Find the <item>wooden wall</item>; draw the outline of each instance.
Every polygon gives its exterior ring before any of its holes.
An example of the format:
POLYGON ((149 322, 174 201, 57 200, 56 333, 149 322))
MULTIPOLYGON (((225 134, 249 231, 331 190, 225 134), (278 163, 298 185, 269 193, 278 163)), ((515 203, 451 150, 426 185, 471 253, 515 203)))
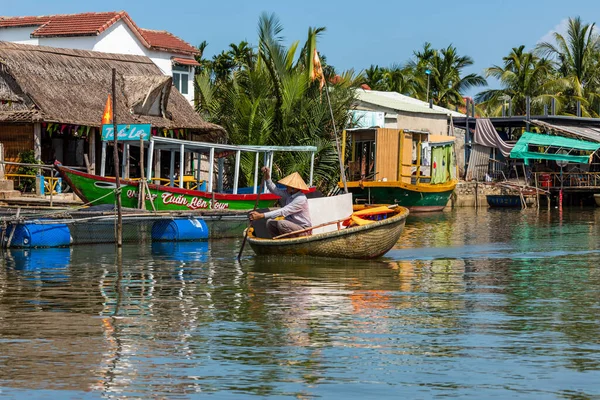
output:
POLYGON ((412 163, 413 159, 412 144, 413 142, 411 133, 402 133, 403 138, 401 159, 402 165, 402 177, 400 181, 410 184, 411 183, 412 163))
MULTIPOLYGON (((0 124, 0 140, 4 145, 5 157, 5 161, 14 162, 19 162, 19 154, 24 151, 29 150, 33 150, 34 146, 34 131, 33 124, 0 124)), ((6 173, 14 173, 17 167, 16 166, 8 165, 6 169, 6 173)))
POLYGON ((378 129, 376 137, 376 170, 377 174, 374 180, 383 180, 384 178, 388 181, 398 181, 398 163, 399 159, 398 155, 399 145, 399 130, 395 129, 386 129, 378 129))

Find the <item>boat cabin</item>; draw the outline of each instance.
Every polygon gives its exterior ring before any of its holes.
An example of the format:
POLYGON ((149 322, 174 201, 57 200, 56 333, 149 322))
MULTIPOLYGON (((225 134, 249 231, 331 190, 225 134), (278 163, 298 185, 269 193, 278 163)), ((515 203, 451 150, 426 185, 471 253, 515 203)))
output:
POLYGON ((389 129, 384 127, 375 129, 354 129, 345 131, 343 141, 344 148, 341 154, 346 155, 345 147, 350 146, 349 158, 346 162, 348 181, 373 182, 396 182, 414 185, 443 183, 456 179, 456 158, 454 152, 454 137, 442 135, 433 135, 426 131, 389 129))

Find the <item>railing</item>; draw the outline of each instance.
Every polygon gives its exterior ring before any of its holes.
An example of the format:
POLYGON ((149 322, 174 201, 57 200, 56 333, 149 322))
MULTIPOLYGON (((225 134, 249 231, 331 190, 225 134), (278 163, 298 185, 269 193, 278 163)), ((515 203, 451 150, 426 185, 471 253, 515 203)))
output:
MULTIPOLYGON (((43 179, 44 189, 44 194, 48 194, 52 193, 55 194, 62 193, 62 178, 58 177, 47 177, 42 175, 41 178, 43 179)), ((27 182, 33 182, 32 186, 36 186, 35 181, 37 177, 35 175, 19 174, 5 174, 6 178, 14 181, 16 185, 15 187, 20 187, 23 179, 27 182)))
POLYGON ((559 172, 542 172, 538 173, 534 173, 534 177, 537 177, 537 184, 539 188, 546 189, 560 189, 561 187, 566 188, 578 188, 582 189, 589 188, 600 188, 600 172, 563 172, 562 174, 559 172))

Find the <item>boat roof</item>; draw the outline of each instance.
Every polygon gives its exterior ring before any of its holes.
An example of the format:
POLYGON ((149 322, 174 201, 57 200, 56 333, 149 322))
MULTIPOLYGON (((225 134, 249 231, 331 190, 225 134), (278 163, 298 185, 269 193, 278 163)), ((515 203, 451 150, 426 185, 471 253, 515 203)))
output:
MULTIPOLYGON (((277 146, 255 145, 235 145, 193 141, 169 138, 156 136, 151 136, 150 141, 154 143, 154 149, 180 151, 182 146, 184 146, 184 151, 197 152, 207 152, 213 149, 220 151, 230 151, 257 152, 280 152, 285 151, 292 152, 296 151, 305 152, 317 152, 317 146, 277 146)), ((139 141, 125 142, 135 146, 139 146, 139 141)))

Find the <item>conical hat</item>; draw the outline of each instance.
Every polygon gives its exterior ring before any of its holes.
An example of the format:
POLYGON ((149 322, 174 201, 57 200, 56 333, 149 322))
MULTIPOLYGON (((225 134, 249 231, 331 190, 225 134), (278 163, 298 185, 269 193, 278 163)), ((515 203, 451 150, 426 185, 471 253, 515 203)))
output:
POLYGON ((280 184, 293 188, 301 190, 308 190, 308 187, 298 172, 294 172, 278 181, 280 184))

